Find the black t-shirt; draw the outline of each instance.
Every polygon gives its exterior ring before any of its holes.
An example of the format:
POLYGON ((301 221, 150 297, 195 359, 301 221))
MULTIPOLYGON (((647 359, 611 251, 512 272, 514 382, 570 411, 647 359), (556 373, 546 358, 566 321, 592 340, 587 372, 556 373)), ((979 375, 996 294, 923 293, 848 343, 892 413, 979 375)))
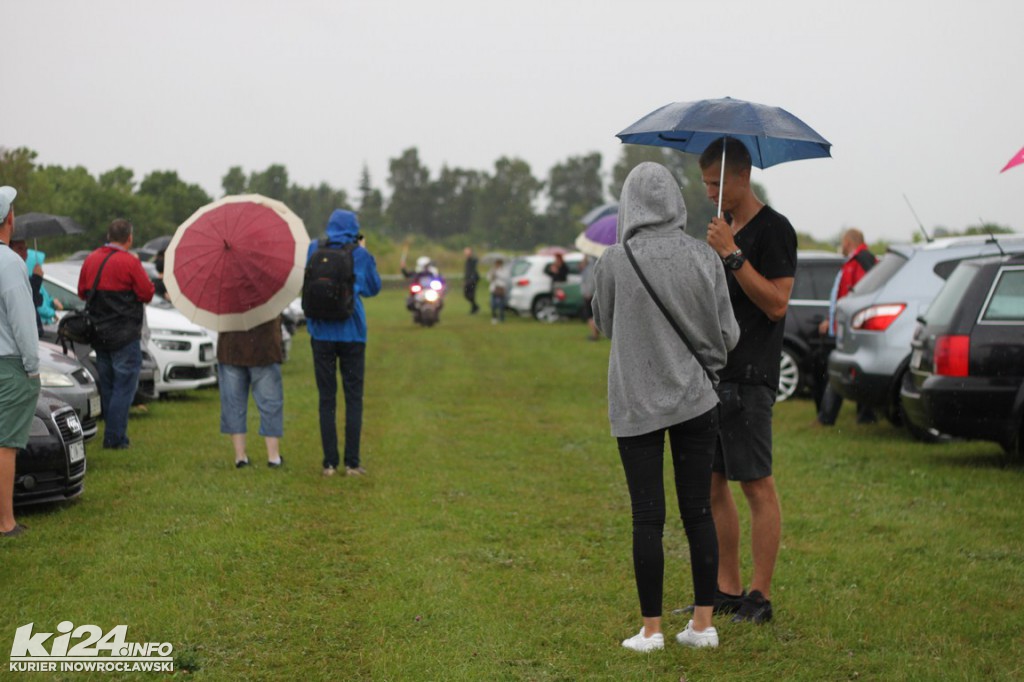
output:
MULTIPOLYGON (((719 373, 722 381, 752 384, 764 384, 775 390, 779 383, 780 359, 785 323, 784 318, 774 323, 748 298, 731 271, 727 270, 730 299, 740 330, 740 338, 735 348, 729 353, 726 367, 719 373)), ((767 279, 794 277, 796 268, 797 237, 789 220, 766 205, 758 213, 733 239, 757 272, 767 279)))

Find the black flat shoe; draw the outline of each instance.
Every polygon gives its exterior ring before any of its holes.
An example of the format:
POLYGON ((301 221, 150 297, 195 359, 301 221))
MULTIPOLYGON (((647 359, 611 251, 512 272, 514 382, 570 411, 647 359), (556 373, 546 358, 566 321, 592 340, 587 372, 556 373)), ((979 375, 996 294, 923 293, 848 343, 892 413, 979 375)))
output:
POLYGON ((248 459, 237 461, 236 461, 234 466, 238 469, 244 468, 250 466, 250 463, 248 459))
POLYGON ((283 456, 279 456, 279 461, 275 462, 268 461, 268 467, 274 469, 280 468, 284 462, 283 456))
POLYGON ((4 532, 0 532, 0 537, 16 537, 20 535, 26 531, 27 527, 16 523, 15 527, 8 531, 4 532))

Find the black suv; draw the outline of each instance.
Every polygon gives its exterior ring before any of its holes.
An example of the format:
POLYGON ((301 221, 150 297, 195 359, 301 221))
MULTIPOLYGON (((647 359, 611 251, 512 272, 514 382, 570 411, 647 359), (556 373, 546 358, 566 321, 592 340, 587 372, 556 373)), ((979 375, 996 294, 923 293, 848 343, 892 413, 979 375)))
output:
POLYGON ((1022 415, 1024 411, 1024 255, 1018 254, 963 261, 958 265, 919 322, 913 338, 909 370, 901 385, 900 397, 909 427, 932 434, 943 433, 953 436, 998 442, 1009 452, 1024 456, 1022 440, 1022 415))
POLYGON ((776 400, 784 400, 798 393, 823 389, 827 356, 834 346, 834 338, 819 335, 818 328, 821 321, 827 318, 828 314, 830 293, 837 274, 845 261, 844 256, 824 251, 800 250, 798 254, 796 274, 785 320, 783 348, 780 360, 780 381, 776 400))
POLYGON ((13 499, 16 506, 63 501, 78 497, 83 491, 86 465, 82 426, 74 409, 44 389, 39 395, 26 449, 17 450, 16 459, 15 484, 13 499))

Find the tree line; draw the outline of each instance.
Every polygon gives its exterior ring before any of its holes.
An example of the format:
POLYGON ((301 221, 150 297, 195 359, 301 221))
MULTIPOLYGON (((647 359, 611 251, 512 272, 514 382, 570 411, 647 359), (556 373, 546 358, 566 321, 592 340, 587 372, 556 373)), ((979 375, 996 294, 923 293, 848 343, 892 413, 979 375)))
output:
MULTIPOLYGON (((331 212, 336 208, 355 210, 366 233, 398 240, 416 236, 456 249, 469 244, 488 249, 529 250, 541 245, 570 246, 584 226, 578 220, 594 207, 617 199, 628 172, 641 161, 657 161, 669 167, 678 177, 688 207, 690 221, 709 222, 714 207, 706 200, 696 157, 661 148, 624 145, 607 183, 602 172, 602 156, 596 152, 570 157, 552 167, 544 178, 536 177, 526 160, 503 156, 488 170, 444 166, 435 174, 421 162, 415 146, 389 160, 386 190, 376 185, 364 165, 356 197, 329 185, 302 186, 290 180, 286 166, 278 163, 248 174, 241 166, 231 166, 221 178, 223 195, 258 193, 282 201, 303 219, 312 238, 322 235, 331 212)), ((136 227, 136 244, 171 233, 198 208, 214 200, 200 185, 186 181, 173 170, 154 171, 139 180, 131 169, 122 166, 94 175, 82 166, 38 165, 36 152, 25 147, 0 150, 0 182, 18 188, 18 213, 34 211, 72 217, 87 229, 83 234, 61 238, 61 250, 91 249, 102 243, 107 225, 116 217, 127 217, 136 227)))

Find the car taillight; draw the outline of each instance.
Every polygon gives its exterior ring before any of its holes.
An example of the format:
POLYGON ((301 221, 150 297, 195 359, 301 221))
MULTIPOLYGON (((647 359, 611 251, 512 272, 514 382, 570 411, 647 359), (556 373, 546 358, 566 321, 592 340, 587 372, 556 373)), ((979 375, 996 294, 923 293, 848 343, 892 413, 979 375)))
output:
POLYGON ((528 278, 524 278, 516 281, 515 285, 524 287, 529 285, 530 281, 528 278))
POLYGON ((556 289, 554 293, 555 299, 559 301, 563 301, 567 298, 564 290, 560 289, 556 289))
POLYGON ((856 313, 851 320, 851 329, 863 331, 885 331, 898 317, 906 309, 906 304, 886 304, 868 307, 856 313))
POLYGON ((934 354, 934 370, 936 375, 959 377, 968 377, 970 342, 969 336, 963 335, 943 335, 936 339, 934 354))

